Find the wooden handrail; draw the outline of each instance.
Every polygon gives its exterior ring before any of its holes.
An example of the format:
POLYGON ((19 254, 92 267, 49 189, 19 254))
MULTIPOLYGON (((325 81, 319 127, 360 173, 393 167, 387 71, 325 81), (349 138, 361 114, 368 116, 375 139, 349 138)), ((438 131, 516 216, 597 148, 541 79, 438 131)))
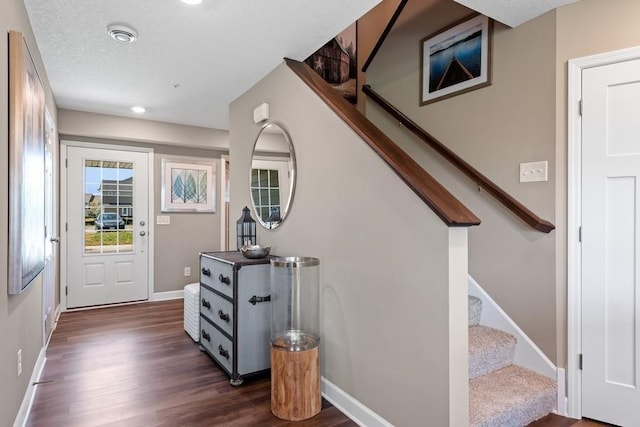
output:
POLYGON ((550 222, 539 217, 507 193, 485 176, 423 129, 383 98, 368 85, 364 85, 362 90, 369 98, 375 102, 428 145, 500 202, 511 211, 534 229, 541 232, 548 233, 555 229, 555 226, 550 222))
POLYGON ((449 226, 470 226, 480 224, 480 220, 465 206, 450 193, 379 129, 334 89, 329 86, 326 82, 305 63, 285 58, 286 64, 349 126, 371 147, 416 194, 423 201, 449 226))
POLYGON ((387 25, 378 40, 376 44, 369 55, 362 68, 362 72, 366 72, 368 68, 390 32, 405 6, 408 0, 401 0, 399 4, 387 25))

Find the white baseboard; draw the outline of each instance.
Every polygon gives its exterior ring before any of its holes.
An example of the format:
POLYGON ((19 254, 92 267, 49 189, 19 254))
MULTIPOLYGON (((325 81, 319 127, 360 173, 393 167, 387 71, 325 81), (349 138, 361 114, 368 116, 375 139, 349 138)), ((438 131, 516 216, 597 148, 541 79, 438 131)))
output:
POLYGON ((47 348, 52 337, 53 333, 57 327, 57 324, 59 320, 62 311, 61 310, 61 304, 58 304, 55 311, 54 320, 53 325, 48 337, 47 336, 47 341, 45 344, 45 348, 47 348))
POLYGON ((182 290, 178 290, 174 291, 170 291, 160 292, 153 293, 151 300, 152 301, 161 301, 179 299, 183 299, 184 295, 184 291, 182 290))
POLYGON ((22 427, 26 425, 32 405, 36 387, 46 363, 46 347, 43 347, 40 352, 29 381, 29 384, 13 425, 13 427, 22 427))
POLYGON ((557 368, 553 363, 522 330, 481 287, 470 275, 469 277, 469 294, 477 297, 482 300, 482 311, 481 324, 504 331, 516 337, 517 341, 516 354, 515 352, 514 363, 553 379, 556 380, 557 376, 557 368))
POLYGON ((557 368, 557 404, 557 414, 563 416, 568 417, 567 406, 567 398, 565 394, 566 386, 566 382, 565 369, 561 368, 557 368))
POLYGON ((325 378, 321 377, 322 396, 345 415, 360 426, 369 427, 392 427, 394 426, 347 393, 325 378))

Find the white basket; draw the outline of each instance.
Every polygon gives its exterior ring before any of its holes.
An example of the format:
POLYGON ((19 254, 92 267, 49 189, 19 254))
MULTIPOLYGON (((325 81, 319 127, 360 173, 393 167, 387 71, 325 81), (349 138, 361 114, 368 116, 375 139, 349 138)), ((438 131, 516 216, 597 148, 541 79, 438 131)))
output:
POLYGON ((199 283, 194 283, 184 286, 184 329, 191 337, 195 342, 199 342, 200 332, 199 334, 200 327, 199 304, 200 287, 199 283))

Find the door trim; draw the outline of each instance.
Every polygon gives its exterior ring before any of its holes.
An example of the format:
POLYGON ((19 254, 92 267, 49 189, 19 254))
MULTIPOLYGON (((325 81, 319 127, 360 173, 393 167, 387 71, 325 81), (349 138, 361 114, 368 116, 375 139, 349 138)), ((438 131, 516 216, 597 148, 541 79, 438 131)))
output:
POLYGON ((153 300, 154 290, 154 247, 155 225, 155 176, 154 169, 155 157, 153 148, 136 147, 78 141, 60 140, 60 214, 59 235, 61 236, 60 247, 60 303, 61 311, 68 311, 66 294, 67 280, 67 231, 65 227, 65 223, 68 217, 67 208, 67 169, 66 164, 68 157, 68 147, 91 148, 148 153, 148 173, 149 177, 148 206, 148 224, 149 228, 147 257, 148 255, 148 286, 147 301, 153 300))
POLYGON ((220 209, 217 210, 220 214, 220 247, 222 251, 229 250, 229 235, 230 231, 227 225, 228 217, 226 202, 228 196, 226 182, 227 178, 226 165, 229 161, 229 155, 223 154, 220 159, 219 175, 220 177, 220 209))
POLYGON ((567 171, 567 281, 568 292, 567 301, 567 335, 568 339, 567 348, 567 370, 568 416, 581 419, 582 413, 582 376, 578 365, 579 357, 582 347, 582 323, 581 260, 582 254, 579 239, 579 231, 582 213, 581 206, 581 182, 582 166, 581 161, 582 149, 582 120, 580 115, 579 104, 582 97, 582 71, 589 68, 607 65, 631 60, 640 59, 640 47, 634 47, 570 60, 568 64, 567 125, 568 138, 567 171))
MULTIPOLYGON (((59 308, 55 302, 55 291, 59 284, 58 276, 59 268, 59 244, 53 241, 47 241, 45 244, 51 245, 51 256, 48 262, 49 265, 45 264, 45 269, 43 273, 42 298, 43 345, 46 345, 55 327, 57 312, 59 308), (52 291, 54 301, 50 313, 47 313, 45 307, 48 295, 52 291), (52 326, 50 331, 47 331, 46 324, 46 320, 48 316, 52 316, 52 326), (49 289, 52 285, 53 290, 49 289)), ((49 109, 45 105, 45 126, 51 134, 51 182, 49 188, 46 178, 45 180, 46 186, 45 191, 50 192, 51 214, 51 224, 45 224, 51 227, 47 232, 46 239, 59 237, 58 218, 58 207, 59 193, 57 183, 59 165, 57 161, 58 157, 57 147, 59 147, 56 125, 50 113, 49 109)))

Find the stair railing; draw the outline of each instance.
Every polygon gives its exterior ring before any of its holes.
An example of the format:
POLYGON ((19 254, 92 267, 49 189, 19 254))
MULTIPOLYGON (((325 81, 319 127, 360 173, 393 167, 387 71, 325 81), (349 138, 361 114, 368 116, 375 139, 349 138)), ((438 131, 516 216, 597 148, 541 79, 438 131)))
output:
POLYGON ((479 218, 449 192, 396 144, 325 81, 305 63, 285 58, 285 62, 294 73, 312 90, 357 134, 378 154, 421 200, 425 202, 441 219, 447 226, 464 227, 481 224, 479 218))
POLYGON ((401 0, 387 25, 381 34, 378 40, 361 69, 363 73, 366 72, 369 66, 386 39, 386 38, 392 29, 403 10, 408 0, 401 0))
POLYGON ((548 233, 555 229, 555 226, 550 222, 541 218, 527 208, 493 182, 439 141, 423 129, 383 98, 368 85, 364 85, 361 90, 373 101, 381 107, 404 126, 435 151, 466 175, 478 185, 531 227, 536 230, 541 232, 548 233))

